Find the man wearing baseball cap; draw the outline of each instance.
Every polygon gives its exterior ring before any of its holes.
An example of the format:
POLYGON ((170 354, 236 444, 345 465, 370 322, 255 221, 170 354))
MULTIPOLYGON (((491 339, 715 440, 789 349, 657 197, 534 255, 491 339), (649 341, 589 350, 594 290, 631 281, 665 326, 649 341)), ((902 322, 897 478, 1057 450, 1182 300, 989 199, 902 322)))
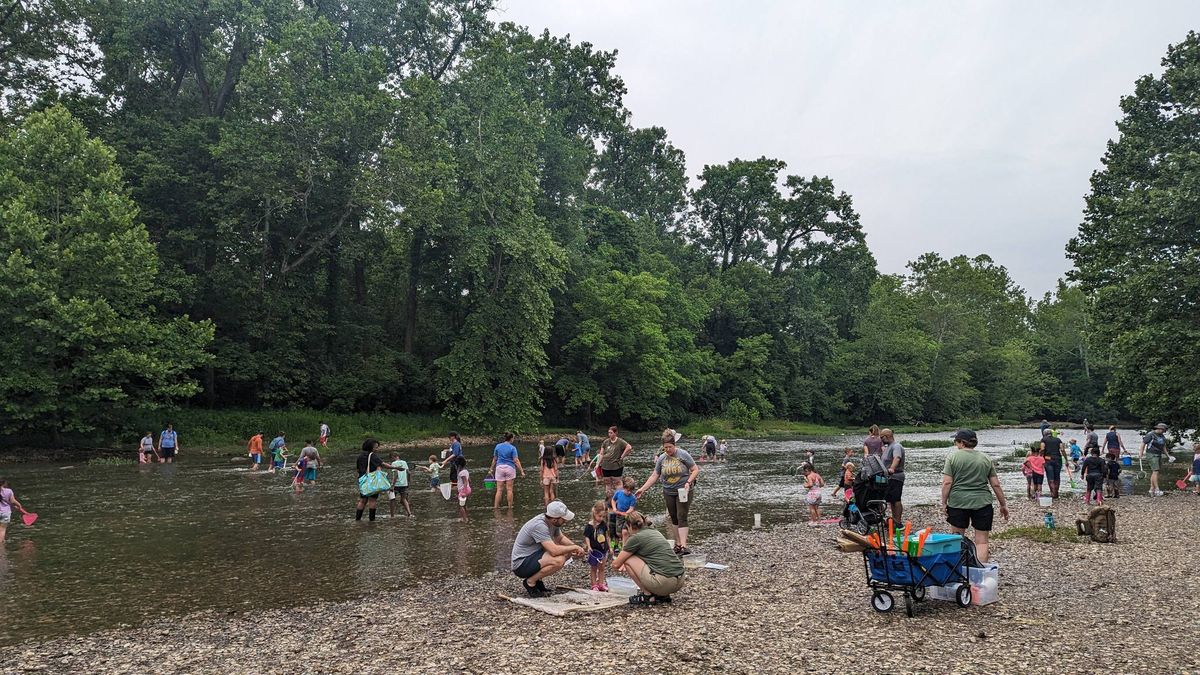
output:
POLYGON ((563 569, 569 557, 581 557, 585 551, 562 534, 561 527, 575 516, 562 501, 552 501, 547 505, 545 513, 534 517, 523 525, 514 541, 511 560, 511 568, 515 575, 523 580, 522 585, 530 597, 544 597, 550 594, 542 580, 563 569))
POLYGON ((1150 490, 1149 497, 1162 496, 1158 481, 1163 457, 1166 451, 1167 440, 1166 442, 1165 432, 1168 428, 1166 424, 1160 422, 1155 426, 1154 430, 1144 436, 1139 452, 1139 460, 1148 454, 1151 469, 1150 478, 1150 490))
POLYGON ((974 527, 974 537, 977 559, 984 564, 989 560, 989 538, 994 516, 992 501, 993 491, 999 504, 1001 516, 1007 521, 1008 517, 1007 504, 992 460, 975 449, 978 443, 977 434, 971 429, 958 429, 953 438, 956 450, 950 454, 944 465, 940 502, 948 523, 955 534, 965 534, 967 527, 974 527))

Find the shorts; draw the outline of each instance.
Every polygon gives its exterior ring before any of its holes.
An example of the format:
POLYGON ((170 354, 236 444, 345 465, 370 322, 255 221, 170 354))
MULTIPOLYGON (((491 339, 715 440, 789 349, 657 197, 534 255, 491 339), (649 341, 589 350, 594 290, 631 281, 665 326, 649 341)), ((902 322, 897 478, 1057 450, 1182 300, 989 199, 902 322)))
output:
POLYGON ((555 455, 561 458, 566 456, 566 446, 556 445, 554 451, 555 455))
POLYGON ((394 486, 392 492, 394 492, 395 496, 401 499, 407 499, 408 490, 408 486, 394 486))
POLYGON ((262 457, 261 453, 259 454, 251 454, 250 458, 254 464, 259 465, 262 461, 262 457))
POLYGON ((1035 487, 1039 487, 1043 484, 1044 478, 1044 474, 1032 473, 1029 478, 1032 483, 1035 487))
POLYGON ((606 552, 593 549, 588 554, 587 563, 593 568, 597 568, 603 563, 607 556, 606 552))
POLYGON ((272 463, 272 467, 275 468, 281 468, 285 465, 283 460, 273 460, 272 463))
POLYGON ((601 475, 606 478, 614 478, 623 476, 623 467, 615 469, 601 469, 601 475))
POLYGON ((1118 479, 1108 478, 1104 480, 1105 487, 1113 493, 1117 493, 1119 489, 1118 484, 1118 479))
POLYGON ((1094 491, 1098 491, 1102 489, 1104 479, 1101 477, 1094 477, 1089 475, 1087 478, 1087 489, 1089 492, 1094 491))
POLYGON ((153 449, 149 449, 147 450, 143 450, 142 453, 143 455, 148 456, 154 455, 155 453, 153 449))
POLYGON ((1147 453, 1146 457, 1149 461, 1151 471, 1159 471, 1161 468, 1163 456, 1159 454, 1147 453))
POLYGON ((431 488, 438 488, 440 484, 440 476, 436 475, 431 475, 430 479, 429 484, 431 488))
POLYGON ((904 485, 904 480, 893 480, 889 479, 887 485, 885 492, 885 501, 890 504, 893 503, 900 503, 902 500, 902 496, 904 485))
POLYGON ((1061 464, 1048 462, 1044 466, 1046 480, 1055 483, 1060 482, 1061 464))
POLYGON ((963 529, 973 526, 976 531, 987 532, 991 531, 994 517, 994 510, 992 504, 976 509, 964 509, 951 507, 947 507, 947 522, 953 527, 963 529))
POLYGON ((1193 474, 1190 479, 1190 482, 1195 483, 1200 483, 1200 475, 1193 474))
POLYGON ((668 577, 654 573, 647 564, 643 564, 636 576, 640 587, 652 594, 660 596, 667 596, 680 590, 684 583, 684 576, 668 577))
POLYGON ((547 476, 542 478, 541 483, 544 486, 548 486, 559 483, 558 477, 551 477, 547 476))
POLYGON ((810 506, 819 506, 822 502, 822 494, 819 488, 815 488, 808 491, 805 497, 805 503, 810 506))
POLYGON ((11 512, 7 513, 0 514, 0 525, 8 525, 11 521, 11 512))
POLYGON ((495 474, 496 481, 511 481, 515 479, 517 474, 515 467, 507 464, 497 464, 495 474))
POLYGON ((513 573, 518 577, 522 579, 527 579, 533 576, 539 572, 541 568, 540 561, 545 552, 544 548, 526 556, 519 566, 513 569, 513 573))
POLYGON ((714 449, 706 449, 705 452, 706 456, 711 457, 715 456, 716 454, 716 450, 714 449))
POLYGON ((164 447, 160 449, 160 454, 164 459, 168 458, 172 458, 176 453, 176 447, 164 447))
POLYGON ((304 475, 303 479, 307 481, 315 481, 317 473, 317 470, 314 468, 308 468, 304 470, 304 475))

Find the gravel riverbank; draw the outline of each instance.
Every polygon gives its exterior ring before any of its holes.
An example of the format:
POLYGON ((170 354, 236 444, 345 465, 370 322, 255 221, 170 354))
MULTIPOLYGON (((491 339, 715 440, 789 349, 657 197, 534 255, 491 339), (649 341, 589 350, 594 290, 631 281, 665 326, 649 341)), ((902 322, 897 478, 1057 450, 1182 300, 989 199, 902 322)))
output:
MULTIPOLYGON (((811 528, 801 524, 714 536, 695 549, 730 567, 726 571, 694 570, 671 606, 614 610, 559 619, 496 599, 498 593, 517 593, 517 580, 510 574, 424 581, 401 593, 376 594, 371 610, 362 602, 329 603, 236 615, 206 612, 135 628, 29 643, 0 650, 0 672, 151 672, 358 673, 429 672, 529 673, 706 672, 1033 672, 1183 672, 1200 670, 1200 574, 1186 573, 1200 523, 1200 497, 1173 492, 1164 498, 1128 497, 1117 500, 1119 544, 1034 543, 1023 539, 996 542, 993 557, 1001 569, 1000 602, 966 609, 932 600, 918 605, 915 618, 905 618, 902 605, 886 616, 870 610, 860 556, 833 550, 834 527, 811 528)), ((1043 511, 1023 500, 1015 505, 1011 525, 1041 526, 1043 511)), ((1063 500, 1054 508, 1059 525, 1069 527, 1082 511, 1080 503, 1063 500)), ((556 580, 561 585, 586 585, 586 568, 576 563, 556 580)), ((930 508, 916 507, 905 515, 919 525, 940 522, 930 508)))

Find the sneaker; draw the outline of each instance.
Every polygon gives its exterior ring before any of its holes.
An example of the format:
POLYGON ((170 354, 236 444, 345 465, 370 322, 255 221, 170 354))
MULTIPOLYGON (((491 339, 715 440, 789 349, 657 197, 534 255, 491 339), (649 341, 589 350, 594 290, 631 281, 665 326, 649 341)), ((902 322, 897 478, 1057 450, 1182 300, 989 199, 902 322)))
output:
POLYGON ((541 588, 538 587, 541 586, 540 580, 537 585, 531 587, 522 581, 522 585, 530 598, 539 598, 546 597, 548 594, 541 588))
POLYGON ((536 588, 547 596, 552 594, 552 591, 544 584, 543 580, 539 580, 536 584, 536 588))
POLYGON ((602 590, 600 585, 596 584, 593 584, 590 588, 590 590, 598 592, 602 590))

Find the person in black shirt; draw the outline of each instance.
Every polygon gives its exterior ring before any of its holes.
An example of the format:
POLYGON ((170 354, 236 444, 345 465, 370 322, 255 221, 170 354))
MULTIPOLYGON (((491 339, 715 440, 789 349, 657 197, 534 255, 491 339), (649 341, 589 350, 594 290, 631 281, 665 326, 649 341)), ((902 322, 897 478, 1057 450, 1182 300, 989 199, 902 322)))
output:
POLYGON ((1062 461, 1065 456, 1062 440, 1054 435, 1048 428, 1044 433, 1040 447, 1045 459, 1045 478, 1050 495, 1054 499, 1058 498, 1062 461))
POLYGON ((1086 481, 1086 487, 1085 504, 1091 504, 1093 497, 1098 505, 1103 503, 1103 485, 1107 470, 1103 461, 1099 456, 1099 447, 1093 447, 1088 451, 1089 455, 1083 462, 1081 475, 1086 481))
MULTIPOLYGON (((369 437, 362 445, 362 450, 356 461, 357 474, 360 478, 369 472, 377 470, 383 464, 383 460, 376 451, 379 445, 378 441, 369 437)), ((364 496, 359 493, 356 482, 356 491, 358 498, 356 509, 356 521, 361 521, 365 507, 368 511, 370 521, 374 521, 376 517, 376 506, 378 495, 364 496)))

